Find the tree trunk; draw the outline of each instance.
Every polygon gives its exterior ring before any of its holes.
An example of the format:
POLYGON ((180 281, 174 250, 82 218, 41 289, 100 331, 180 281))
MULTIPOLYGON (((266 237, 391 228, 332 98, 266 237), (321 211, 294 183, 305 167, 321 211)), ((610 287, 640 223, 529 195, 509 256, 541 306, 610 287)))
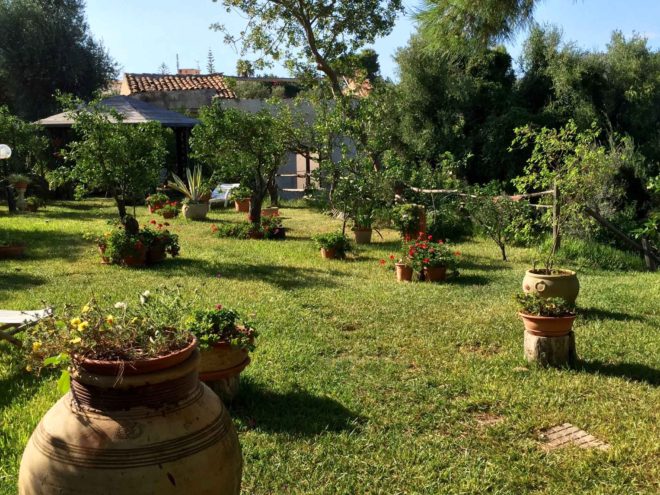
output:
POLYGON ((553 186, 553 207, 552 211, 553 215, 553 232, 552 255, 553 256, 558 252, 561 246, 560 219, 560 192, 556 182, 555 182, 553 186))
POLYGON ((126 210, 126 206, 125 199, 121 196, 115 193, 114 197, 118 210, 121 221, 123 223, 125 222, 126 214, 127 216, 126 210))
POLYGON ((268 192, 270 196, 270 206, 275 207, 279 206, 279 199, 278 186, 275 177, 272 177, 268 183, 268 192))
POLYGON ((255 229, 260 229, 261 225, 261 214, 262 206, 264 195, 263 193, 253 193, 251 197, 250 207, 249 214, 250 221, 255 229))
POLYGON ((14 196, 14 191, 12 187, 8 185, 5 189, 6 193, 8 208, 9 212, 11 213, 15 213, 17 212, 17 208, 16 203, 14 196))
POLYGON ((498 243, 498 245, 501 251, 502 256, 502 260, 506 262, 508 260, 506 252, 506 248, 505 244, 498 243))

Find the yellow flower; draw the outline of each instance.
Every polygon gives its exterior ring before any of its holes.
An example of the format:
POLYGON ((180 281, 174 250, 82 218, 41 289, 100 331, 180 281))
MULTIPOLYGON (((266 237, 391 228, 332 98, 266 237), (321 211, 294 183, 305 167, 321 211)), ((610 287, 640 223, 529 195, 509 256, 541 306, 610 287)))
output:
POLYGON ((76 337, 76 338, 70 340, 70 343, 73 344, 79 344, 81 342, 81 338, 80 337, 76 337))
POLYGON ((86 321, 84 321, 80 323, 77 328, 79 332, 83 332, 89 327, 89 323, 86 321))
POLYGON ((81 319, 79 318, 72 318, 74 319, 70 320, 70 324, 77 327, 81 323, 81 319))
POLYGON ((31 365, 27 365, 25 369, 26 369, 26 371, 30 372, 32 371, 32 367, 31 365))
POLYGON ((106 318, 106 322, 111 325, 114 323, 114 319, 113 315, 108 315, 106 318))
POLYGON ((90 307, 89 305, 85 305, 82 309, 82 313, 86 313, 90 311, 90 307))
POLYGON ((32 351, 37 353, 42 346, 42 343, 38 341, 36 341, 32 343, 32 351))
POLYGON ((135 324, 139 322, 139 318, 135 317, 131 319, 131 324, 135 324))

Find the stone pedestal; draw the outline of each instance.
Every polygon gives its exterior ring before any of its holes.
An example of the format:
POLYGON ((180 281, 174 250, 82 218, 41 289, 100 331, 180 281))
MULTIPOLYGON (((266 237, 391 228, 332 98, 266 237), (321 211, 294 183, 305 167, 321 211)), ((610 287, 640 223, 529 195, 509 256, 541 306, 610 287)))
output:
POLYGON ((16 201, 16 205, 19 211, 26 211, 27 207, 27 205, 25 197, 26 189, 18 188, 16 190, 17 196, 16 201))
POLYGON ((524 333, 524 351, 527 361, 536 363, 541 366, 564 367, 573 367, 577 362, 577 358, 574 332, 572 331, 567 335, 559 337, 543 337, 534 335, 526 331, 524 333))

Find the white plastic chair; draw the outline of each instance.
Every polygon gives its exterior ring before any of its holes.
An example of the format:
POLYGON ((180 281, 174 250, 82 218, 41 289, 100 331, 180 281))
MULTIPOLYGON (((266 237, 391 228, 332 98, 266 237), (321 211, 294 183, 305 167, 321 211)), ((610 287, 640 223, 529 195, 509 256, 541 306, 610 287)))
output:
POLYGON ((224 206, 227 207, 231 199, 230 194, 233 189, 240 187, 240 184, 220 184, 216 189, 212 191, 211 195, 210 204, 224 203, 224 206))
POLYGON ((0 341, 5 340, 18 347, 22 346, 21 342, 14 335, 26 329, 35 324, 42 319, 50 315, 51 309, 43 309, 41 310, 26 311, 4 310, 0 310, 0 341))

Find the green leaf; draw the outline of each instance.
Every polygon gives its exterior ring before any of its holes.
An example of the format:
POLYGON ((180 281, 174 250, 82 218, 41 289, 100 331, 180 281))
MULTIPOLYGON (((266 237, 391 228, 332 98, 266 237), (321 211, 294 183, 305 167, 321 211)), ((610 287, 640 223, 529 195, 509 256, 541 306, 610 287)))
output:
POLYGON ((70 387, 70 374, 68 370, 63 370, 58 381, 57 385, 57 389, 60 394, 64 395, 69 391, 70 387))

